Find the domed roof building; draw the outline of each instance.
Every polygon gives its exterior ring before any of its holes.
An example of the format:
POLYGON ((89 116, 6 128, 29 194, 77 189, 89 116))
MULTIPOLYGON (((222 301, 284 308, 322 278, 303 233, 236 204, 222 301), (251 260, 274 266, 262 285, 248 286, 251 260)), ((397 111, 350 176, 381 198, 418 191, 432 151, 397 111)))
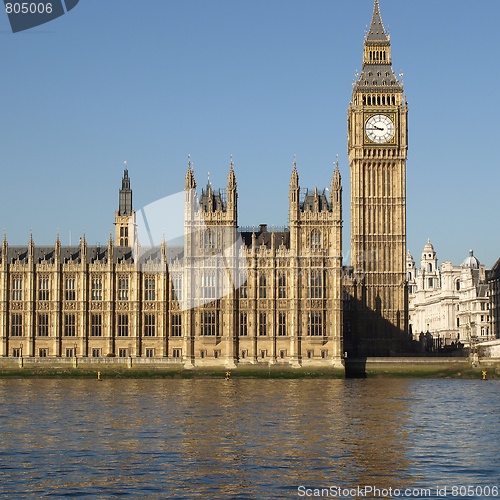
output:
POLYGON ((469 255, 462 263, 461 266, 463 268, 475 269, 479 269, 480 265, 480 263, 478 259, 473 255, 473 250, 471 249, 470 248, 469 255))
MULTIPOLYGON (((436 251, 429 239, 423 249, 419 268, 417 269, 409 251, 407 261, 409 301, 409 322, 414 341, 426 337, 425 349, 429 350, 427 339, 431 338, 430 350, 459 342, 467 343, 473 335, 482 340, 488 340, 494 338, 488 285, 485 268, 475 256, 472 249, 460 266, 455 266, 450 262, 444 262, 439 267, 436 251)), ((499 265, 499 287, 500 291, 500 262, 499 265)))

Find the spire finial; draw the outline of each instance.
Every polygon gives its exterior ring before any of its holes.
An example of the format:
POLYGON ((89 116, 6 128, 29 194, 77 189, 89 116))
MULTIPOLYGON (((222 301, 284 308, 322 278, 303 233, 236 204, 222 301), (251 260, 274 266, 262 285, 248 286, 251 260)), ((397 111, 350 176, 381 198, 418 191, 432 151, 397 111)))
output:
POLYGON ((389 41, 389 37, 386 33, 382 20, 378 0, 375 0, 371 24, 365 39, 372 42, 385 42, 389 41))

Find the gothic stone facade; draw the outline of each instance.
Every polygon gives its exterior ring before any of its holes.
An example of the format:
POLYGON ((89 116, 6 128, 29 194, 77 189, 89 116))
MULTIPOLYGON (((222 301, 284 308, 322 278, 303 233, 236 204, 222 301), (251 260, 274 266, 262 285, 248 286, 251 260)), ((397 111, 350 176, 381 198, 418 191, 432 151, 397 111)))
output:
POLYGON ((390 42, 382 23, 378 1, 375 0, 371 25, 364 41, 363 70, 354 87, 348 114, 348 149, 351 172, 351 272, 342 276, 342 221, 341 180, 337 165, 332 177, 329 193, 301 190, 295 162, 290 182, 288 227, 280 232, 266 229, 238 231, 236 180, 232 161, 226 190, 214 190, 210 184, 197 196, 193 170, 188 165, 184 195, 184 236, 179 245, 164 241, 156 248, 141 247, 128 172, 124 174, 115 221, 116 232, 105 248, 88 247, 84 237, 79 246, 62 248, 58 239, 53 248, 36 248, 31 238, 27 248, 11 248, 3 238, 0 272, 0 356, 74 356, 130 356, 171 358, 187 364, 281 362, 297 365, 308 363, 339 365, 345 350, 349 356, 382 355, 404 351, 408 338, 407 295, 405 266, 406 244, 406 184, 407 106, 403 90, 392 69, 390 42))
POLYGON ((352 271, 346 282, 346 321, 345 328, 346 350, 355 356, 382 355, 405 351, 409 346, 407 293, 405 267, 406 245, 406 179, 407 137, 407 104, 402 85, 395 76, 392 66, 390 39, 383 25, 377 0, 375 0, 372 22, 365 38, 362 71, 354 85, 348 113, 348 150, 351 173, 351 257, 352 271))
POLYGON ((215 190, 209 183, 198 198, 192 167, 188 166, 184 196, 185 233, 182 247, 169 246, 165 240, 157 247, 143 249, 138 241, 129 175, 125 169, 115 221, 117 247, 111 239, 104 248, 88 246, 83 237, 77 247, 62 247, 58 239, 53 247, 36 247, 31 237, 27 247, 9 247, 5 237, 2 246, 0 273, 0 356, 69 357, 165 357, 188 365, 254 363, 320 364, 340 366, 342 354, 342 261, 341 181, 338 167, 334 170, 328 198, 325 191, 301 191, 295 163, 291 177, 289 203, 290 214, 289 227, 280 231, 270 231, 263 225, 256 231, 238 231, 236 177, 231 163, 226 190, 215 190))

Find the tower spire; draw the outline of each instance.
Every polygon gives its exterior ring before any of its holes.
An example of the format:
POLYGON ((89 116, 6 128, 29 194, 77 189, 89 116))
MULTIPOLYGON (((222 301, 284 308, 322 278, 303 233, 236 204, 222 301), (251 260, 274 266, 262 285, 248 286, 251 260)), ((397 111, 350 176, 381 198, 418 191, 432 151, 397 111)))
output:
POLYGON ((401 92, 402 86, 394 73, 392 66, 392 61, 390 37, 387 33, 383 24, 380 12, 379 1, 375 0, 372 18, 369 30, 366 34, 364 39, 363 62, 362 71, 360 75, 356 74, 357 81, 354 87, 354 92, 362 91, 365 92, 401 92))
POLYGON ((131 215, 132 211, 132 191, 130 185, 130 179, 128 175, 127 163, 124 161, 124 172, 122 180, 122 186, 119 192, 119 207, 118 214, 121 216, 127 216, 131 215))
POLYGON ((290 185, 290 189, 294 189, 298 188, 299 177, 297 169, 296 159, 296 155, 294 153, 293 166, 291 178, 290 185))
POLYGON ((365 38, 365 42, 389 42, 390 38, 386 33, 382 20, 380 12, 379 1, 375 0, 374 4, 374 8, 370 28, 365 38))
POLYGON ((196 184, 194 176, 194 171, 192 167, 191 158, 190 160, 190 155, 188 155, 188 166, 185 178, 185 190, 195 189, 196 188, 196 184))

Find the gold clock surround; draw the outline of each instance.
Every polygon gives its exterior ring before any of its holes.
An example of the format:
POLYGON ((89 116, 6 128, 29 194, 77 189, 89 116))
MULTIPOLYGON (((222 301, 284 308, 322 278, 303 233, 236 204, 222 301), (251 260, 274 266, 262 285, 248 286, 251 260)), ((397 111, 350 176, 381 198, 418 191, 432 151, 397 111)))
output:
POLYGON ((382 111, 376 111, 364 115, 364 123, 363 127, 364 139, 365 144, 380 146, 394 145, 396 142, 398 126, 396 115, 395 113, 389 113, 382 111), (367 128, 367 124, 370 119, 376 116, 380 116, 387 117, 392 123, 393 131, 391 136, 385 141, 378 141, 374 140, 368 136, 367 128))

